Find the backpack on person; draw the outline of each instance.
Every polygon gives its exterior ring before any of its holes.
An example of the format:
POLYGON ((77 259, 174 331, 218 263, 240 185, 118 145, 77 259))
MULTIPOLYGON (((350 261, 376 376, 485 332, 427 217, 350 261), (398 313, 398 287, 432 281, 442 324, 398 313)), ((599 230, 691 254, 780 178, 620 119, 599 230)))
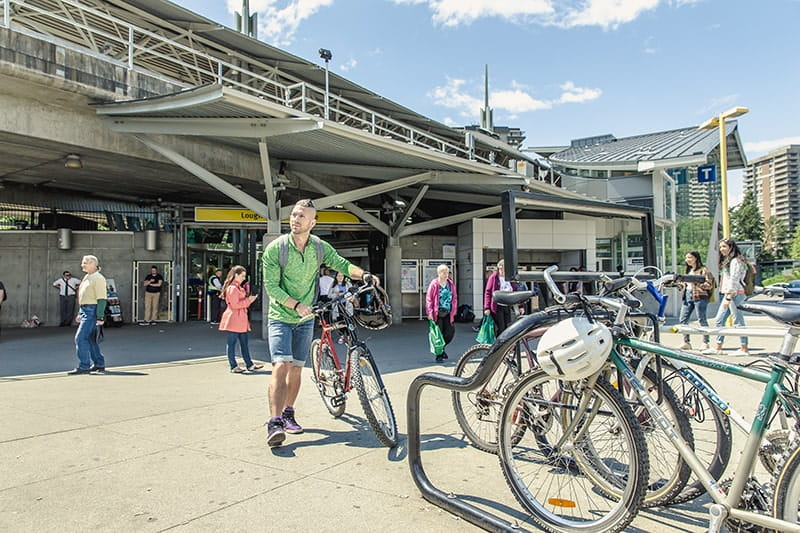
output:
MULTIPOLYGON (((283 284, 284 270, 288 262, 289 242, 288 244, 289 234, 284 234, 277 238, 280 239, 279 248, 279 256, 280 278, 279 283, 283 284)), ((319 271, 323 261, 324 251, 321 239, 313 234, 309 234, 310 242, 316 247, 317 271, 319 271)), ((316 277, 315 294, 314 301, 316 302, 319 297, 319 276, 316 277)))
POLYGON ((755 291, 755 285, 756 269, 755 265, 751 263, 746 259, 742 258, 743 262, 745 263, 746 271, 742 284, 743 286, 745 295, 749 297, 753 295, 755 291))

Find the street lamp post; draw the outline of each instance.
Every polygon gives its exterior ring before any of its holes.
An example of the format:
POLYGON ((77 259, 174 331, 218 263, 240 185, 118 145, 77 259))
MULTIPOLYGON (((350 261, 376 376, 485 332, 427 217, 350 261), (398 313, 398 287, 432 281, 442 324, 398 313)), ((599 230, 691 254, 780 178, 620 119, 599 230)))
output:
POLYGON ((719 129, 720 143, 719 147, 720 151, 719 163, 720 169, 721 197, 722 203, 721 212, 722 210, 723 238, 730 238, 730 220, 728 208, 727 163, 727 150, 726 141, 727 135, 725 123, 726 119, 733 118, 746 114, 749 110, 747 107, 734 107, 708 120, 698 127, 701 129, 719 129))
POLYGON ((320 56, 325 62, 325 93, 324 97, 325 113, 325 119, 328 120, 329 118, 329 62, 332 58, 332 53, 329 49, 320 48, 318 52, 320 56))

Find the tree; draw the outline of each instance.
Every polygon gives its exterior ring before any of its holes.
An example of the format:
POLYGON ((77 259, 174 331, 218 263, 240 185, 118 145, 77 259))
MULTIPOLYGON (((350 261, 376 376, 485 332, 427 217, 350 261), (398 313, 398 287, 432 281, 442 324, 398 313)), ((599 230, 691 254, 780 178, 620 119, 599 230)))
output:
POLYGON ((759 259, 763 260, 772 259, 776 260, 781 259, 785 259, 787 254, 786 244, 788 240, 788 229, 784 220, 773 215, 766 221, 763 242, 762 252, 759 259))
POLYGON ((791 258, 800 258, 800 224, 796 224, 794 235, 793 237, 790 250, 791 258))
POLYGON ((744 198, 741 204, 731 212, 732 235, 735 240, 750 240, 763 242, 764 236, 764 225, 762 217, 757 205, 753 190, 748 190, 745 194, 744 198))

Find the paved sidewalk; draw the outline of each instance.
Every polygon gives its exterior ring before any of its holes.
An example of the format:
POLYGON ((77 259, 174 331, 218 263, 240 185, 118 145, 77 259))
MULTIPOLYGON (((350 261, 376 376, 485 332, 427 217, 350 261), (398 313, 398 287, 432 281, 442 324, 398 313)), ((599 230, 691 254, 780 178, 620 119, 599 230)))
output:
MULTIPOLYGON (((324 408, 306 370, 297 406, 298 420, 307 429, 303 435, 289 435, 285 445, 271 450, 266 444, 267 388, 269 372, 236 375, 228 373, 223 334, 204 323, 109 329, 103 347, 109 369, 106 375, 65 376, 75 364, 70 328, 3 329, 0 344, 0 531, 383 531, 478 531, 475 527, 424 501, 410 476, 405 445, 407 388, 422 371, 435 370, 451 373, 458 355, 473 343, 475 334, 468 325, 459 324, 447 364, 435 365, 427 351, 426 322, 412 320, 380 332, 371 332, 370 342, 389 390, 402 438, 396 450, 381 447, 367 425, 355 394, 349 395, 346 415, 333 420, 324 408)), ((454 418, 449 392, 427 388, 423 394, 423 462, 433 485, 534 530, 506 487, 495 456, 479 452, 466 443, 454 418)), ((703 531, 706 523, 705 497, 694 504, 642 512, 628 531, 703 531)), ((704 372, 725 396, 742 399, 741 413, 751 413, 749 387, 704 372)), ((777 349, 778 339, 752 339, 754 348, 777 349)), ((264 341, 250 339, 254 359, 264 359, 264 341)), ((665 335, 665 343, 680 344, 678 335, 665 335)))

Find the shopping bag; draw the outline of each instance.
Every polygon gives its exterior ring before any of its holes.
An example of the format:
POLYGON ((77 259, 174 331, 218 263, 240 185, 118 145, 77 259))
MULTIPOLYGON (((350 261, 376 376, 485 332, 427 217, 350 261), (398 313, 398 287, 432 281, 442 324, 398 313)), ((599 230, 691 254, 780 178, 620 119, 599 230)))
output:
POLYGON ((435 322, 429 319, 429 345, 431 353, 437 356, 443 353, 445 345, 445 341, 441 330, 435 322))
POLYGON ((481 344, 493 344, 495 340, 495 325, 493 320, 490 315, 485 315, 483 319, 477 336, 476 341, 481 344))

